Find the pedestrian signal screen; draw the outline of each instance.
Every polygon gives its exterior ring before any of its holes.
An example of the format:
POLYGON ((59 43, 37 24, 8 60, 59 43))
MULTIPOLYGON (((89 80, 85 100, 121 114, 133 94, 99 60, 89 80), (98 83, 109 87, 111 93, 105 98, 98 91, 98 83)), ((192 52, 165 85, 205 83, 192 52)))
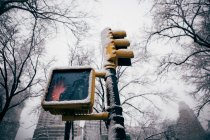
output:
POLYGON ((69 70, 54 70, 52 74, 50 83, 48 87, 48 93, 45 99, 47 101, 65 101, 82 100, 86 99, 88 96, 89 79, 90 75, 91 69, 72 69, 69 73, 69 70))

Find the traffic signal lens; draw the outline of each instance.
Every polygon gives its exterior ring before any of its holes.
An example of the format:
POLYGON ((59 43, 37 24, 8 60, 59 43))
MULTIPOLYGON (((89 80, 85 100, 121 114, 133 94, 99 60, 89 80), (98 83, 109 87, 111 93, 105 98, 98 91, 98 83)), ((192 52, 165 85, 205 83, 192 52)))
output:
POLYGON ((78 69, 76 70, 71 70, 71 73, 69 73, 69 71, 64 70, 60 70, 56 71, 56 70, 53 71, 50 84, 48 88, 48 93, 45 100, 48 101, 64 101, 79 100, 83 100, 87 98, 88 96, 89 78, 91 70, 91 69, 86 70, 82 69, 78 69))

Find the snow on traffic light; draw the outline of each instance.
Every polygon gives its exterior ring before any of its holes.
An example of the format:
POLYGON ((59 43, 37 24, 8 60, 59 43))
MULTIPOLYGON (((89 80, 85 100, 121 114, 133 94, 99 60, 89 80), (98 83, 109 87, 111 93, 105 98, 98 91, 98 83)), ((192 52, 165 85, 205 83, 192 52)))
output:
POLYGON ((135 57, 134 56, 133 51, 128 49, 126 49, 130 46, 130 42, 126 39, 123 37, 126 37, 126 32, 121 30, 117 31, 109 29, 111 28, 106 28, 102 31, 101 38, 102 42, 102 46, 104 49, 105 59, 105 64, 104 64, 106 68, 112 67, 114 68, 118 66, 131 66, 131 58, 135 57))
POLYGON ((74 114, 87 114, 92 112, 92 108, 94 103, 95 73, 94 69, 90 68, 82 67, 76 67, 78 68, 62 69, 54 69, 52 72, 51 77, 48 84, 42 104, 43 108, 47 111, 49 111, 53 114, 59 114, 63 115, 74 114))

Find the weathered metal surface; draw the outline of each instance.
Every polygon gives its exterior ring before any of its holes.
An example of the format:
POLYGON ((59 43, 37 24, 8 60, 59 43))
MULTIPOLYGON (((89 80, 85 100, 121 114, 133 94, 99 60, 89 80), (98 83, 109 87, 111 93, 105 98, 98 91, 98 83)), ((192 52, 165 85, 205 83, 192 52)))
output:
POLYGON ((111 140, 123 140, 126 138, 124 124, 124 119, 122 115, 122 109, 120 101, 118 87, 117 83, 116 70, 113 68, 108 68, 107 71, 106 78, 105 76, 107 94, 107 104, 108 108, 107 110, 110 114, 109 118, 107 122, 108 126, 108 139, 111 140))
POLYGON ((78 120, 107 120, 109 117, 109 113, 107 112, 103 112, 99 113, 86 114, 78 115, 63 115, 62 118, 63 121, 67 121, 78 120))

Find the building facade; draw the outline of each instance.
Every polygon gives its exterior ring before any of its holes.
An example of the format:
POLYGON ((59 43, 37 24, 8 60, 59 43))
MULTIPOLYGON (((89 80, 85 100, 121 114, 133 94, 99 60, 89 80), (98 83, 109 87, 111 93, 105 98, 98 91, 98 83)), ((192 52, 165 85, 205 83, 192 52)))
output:
MULTIPOLYGON (((20 126, 20 117, 22 110, 24 106, 24 104, 22 103, 15 107, 8 110, 1 123, 0 124, 0 140, 14 140, 18 131, 18 130, 20 126)), ((6 99, 2 96, 5 95, 1 93, 3 91, 0 91, 0 111, 2 110, 2 106, 4 105, 5 101, 2 99, 6 99)), ((20 96, 15 96, 17 97, 14 97, 11 103, 12 104, 14 104, 16 99, 19 100, 20 98, 20 96)))
POLYGON ((20 126, 20 121, 19 123, 20 117, 20 116, 23 106, 21 105, 19 106, 18 106, 8 111, 3 120, 0 124, 0 140, 14 140, 16 136, 18 130, 20 126))
POLYGON ((193 111, 188 105, 183 102, 180 102, 179 105, 179 117, 177 121, 176 128, 176 137, 180 140, 205 140, 205 133, 206 133, 198 120, 193 111))
MULTIPOLYGON (((40 114, 37 126, 34 132, 33 139, 34 140, 62 140, 64 139, 65 129, 65 123, 62 119, 61 115, 53 115, 48 112, 47 112, 42 109, 40 114)), ((74 134, 75 140, 80 136, 82 135, 82 129, 79 125, 79 123, 78 121, 74 121, 74 134)), ((72 135, 72 130, 71 133, 70 138, 72 135)))
POLYGON ((100 140, 102 135, 105 135, 103 136, 107 135, 107 129, 106 129, 104 121, 85 121, 83 136, 83 140, 100 140))
POLYGON ((48 112, 47 112, 42 109, 40 114, 37 126, 34 132, 33 139, 34 140, 56 140, 64 139, 64 136, 65 124, 66 123, 62 122, 61 116, 56 115, 52 115, 48 112))
POLYGON ((163 130, 159 132, 155 131, 154 132, 150 131, 153 130, 150 128, 142 133, 141 135, 142 129, 143 128, 139 128, 140 131, 138 132, 140 133, 139 138, 141 140, 147 139, 148 140, 210 140, 210 121, 209 124, 207 131, 204 130, 194 112, 185 102, 180 102, 179 105, 179 116, 176 122, 172 123, 173 124, 168 125, 168 127, 163 130), (145 132, 147 133, 147 137, 144 136, 145 132))

